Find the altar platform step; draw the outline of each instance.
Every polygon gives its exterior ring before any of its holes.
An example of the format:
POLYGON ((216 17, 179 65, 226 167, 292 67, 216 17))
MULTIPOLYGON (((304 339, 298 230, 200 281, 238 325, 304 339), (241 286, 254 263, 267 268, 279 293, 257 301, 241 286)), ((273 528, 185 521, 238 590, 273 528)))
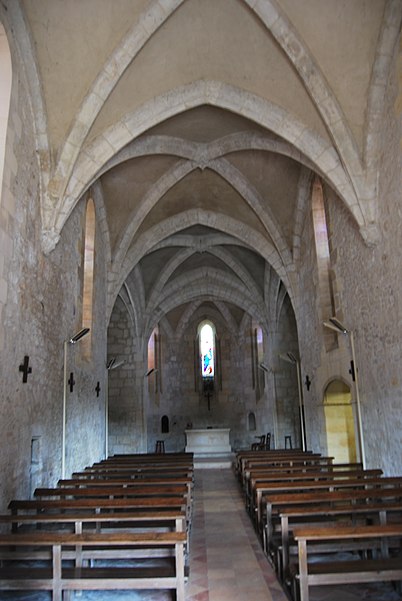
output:
POLYGON ((195 454, 194 459, 194 469, 228 469, 232 468, 235 457, 235 453, 204 453, 200 454, 195 454))

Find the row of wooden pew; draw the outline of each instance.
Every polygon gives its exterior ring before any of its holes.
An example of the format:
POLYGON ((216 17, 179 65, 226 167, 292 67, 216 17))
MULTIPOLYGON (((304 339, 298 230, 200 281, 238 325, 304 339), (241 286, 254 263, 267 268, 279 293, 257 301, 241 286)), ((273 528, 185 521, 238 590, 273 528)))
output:
POLYGON ((309 601, 309 587, 326 584, 391 581, 399 584, 402 579, 402 477, 385 477, 381 469, 364 469, 359 463, 334 464, 333 458, 298 450, 242 451, 237 454, 235 464, 236 473, 244 493, 245 504, 261 541, 265 553, 274 566, 284 587, 296 600, 309 601), (347 560, 341 560, 340 551, 348 554, 347 560))
POLYGON ((188 568, 189 534, 191 525, 193 482, 193 455, 190 453, 116 455, 74 474, 72 478, 59 481, 56 488, 37 488, 32 499, 15 499, 10 502, 8 514, 0 515, 0 590, 48 590, 52 592, 52 601, 66 599, 70 591, 91 590, 171 589, 175 591, 177 601, 185 601, 184 586, 188 568))

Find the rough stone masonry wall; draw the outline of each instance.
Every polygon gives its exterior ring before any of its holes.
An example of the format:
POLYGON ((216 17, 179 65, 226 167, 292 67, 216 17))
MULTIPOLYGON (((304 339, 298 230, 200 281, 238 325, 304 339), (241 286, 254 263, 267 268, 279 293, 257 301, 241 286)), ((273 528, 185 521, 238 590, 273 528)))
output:
POLYGON ((143 393, 142 388, 144 380, 143 375, 143 363, 139 357, 140 353, 136 351, 137 345, 130 319, 123 302, 118 298, 113 310, 108 329, 108 360, 115 358, 117 363, 124 360, 123 366, 109 370, 109 455, 128 453, 142 452, 146 450, 144 444, 145 434, 144 429, 142 403, 143 393))
MULTIPOLYGON (((328 191, 329 218, 331 257, 339 300, 340 317, 346 326, 354 330, 362 412, 363 430, 368 468, 381 466, 387 474, 401 474, 402 422, 402 252, 402 226, 401 193, 402 186, 401 117, 395 110, 396 84, 394 79, 390 84, 384 99, 385 106, 379 153, 382 158, 379 173, 379 222, 381 238, 377 245, 370 248, 363 241, 351 217, 333 193, 328 191)), ((306 300, 314 297, 314 285, 308 278, 313 258, 309 256, 306 268, 301 272, 303 313, 298 316, 301 325, 302 355, 306 370, 316 375, 308 403, 308 412, 317 444, 323 444, 325 437, 322 406, 324 388, 330 377, 337 376, 352 384, 349 375, 350 348, 347 337, 339 336, 339 349, 326 353, 323 349, 323 331, 317 315, 311 315, 306 300)), ((311 243, 311 227, 305 227, 305 248, 311 243)))
MULTIPOLYGON (((63 388, 63 341, 80 329, 81 314, 83 202, 65 225, 58 247, 47 257, 41 252, 41 230, 38 167, 28 92, 17 57, 13 56, 13 83, 4 175, 6 185, 2 200, 0 226, 0 250, 2 265, 2 299, 0 359, 0 471, 3 477, 0 492, 0 509, 4 510, 11 498, 30 496, 35 486, 54 485, 61 475, 62 408, 63 388), (24 384, 18 367, 28 355, 32 372, 24 384)), ((69 371, 73 371, 76 385, 73 393, 68 395, 66 474, 100 458, 103 446, 105 373, 104 362, 105 334, 103 330, 105 307, 104 291, 105 271, 102 241, 98 235, 96 245, 96 269, 93 344, 93 360, 87 364, 81 360, 78 346, 69 348, 69 371), (96 381, 100 381, 101 393, 97 398, 95 391, 96 381)))
MULTIPOLYGON (((256 441, 255 436, 274 431, 272 410, 274 387, 270 386, 267 375, 265 391, 258 401, 252 380, 251 321, 234 336, 225 327, 223 321, 219 323, 214 319, 220 344, 222 377, 222 389, 218 389, 211 399, 210 411, 208 410, 207 401, 195 387, 194 364, 194 345, 198 322, 192 322, 181 339, 170 338, 164 333, 162 337, 162 391, 157 400, 149 393, 147 417, 148 451, 154 451, 156 439, 164 439, 166 451, 176 451, 183 450, 185 443, 184 431, 189 423, 194 427, 230 427, 230 441, 233 449, 248 448, 256 441), (170 432, 164 435, 161 431, 161 419, 163 415, 169 416, 170 432), (256 430, 249 430, 248 417, 251 412, 255 414, 256 430)), ((277 400, 279 429, 280 435, 279 446, 284 447, 284 435, 291 435, 294 447, 299 444, 299 431, 296 371, 294 366, 285 363, 278 367, 277 380, 277 400)), ((273 352, 276 356, 285 349, 295 352, 297 345, 293 312, 289 305, 283 312, 277 336, 266 341, 267 345, 276 345, 273 352)))

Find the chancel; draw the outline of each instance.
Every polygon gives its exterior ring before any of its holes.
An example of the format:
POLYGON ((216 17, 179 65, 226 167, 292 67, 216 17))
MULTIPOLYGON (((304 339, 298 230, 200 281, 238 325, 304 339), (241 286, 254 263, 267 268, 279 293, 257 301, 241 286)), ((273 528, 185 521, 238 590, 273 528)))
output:
MULTIPOLYGON (((382 478, 401 476, 402 392, 401 362, 402 350, 402 153, 401 0, 79 0, 1 0, 0 5, 0 441, 0 515, 6 514, 11 500, 34 500, 36 489, 58 487, 58 482, 106 461, 175 461, 178 472, 191 453, 191 481, 207 513, 215 493, 224 503, 226 490, 243 495, 231 471, 240 453, 255 451, 258 463, 264 453, 310 453, 348 467, 358 489, 367 470, 380 470, 382 478)), ((244 590, 241 578, 225 598, 275 598, 292 575, 297 574, 291 594, 305 599, 315 575, 290 571, 273 591, 244 590)), ((269 530, 255 518, 260 510, 249 490, 247 511, 253 512, 255 535, 269 530)), ((212 587, 209 598, 219 598, 217 579, 204 573, 196 580, 212 587)), ((194 585, 191 566, 187 600, 209 596, 194 585)), ((266 586, 281 574, 277 572, 244 579, 266 586)), ((213 523, 234 533, 245 525, 227 525, 221 514, 213 523)), ((213 540, 192 529, 202 542, 213 540)), ((164 479, 160 464, 151 467, 164 479)), ((225 552, 232 547, 224 534, 225 552)), ((260 549, 278 558, 278 551, 260 549)), ((311 542, 303 531, 299 541, 311 542)))

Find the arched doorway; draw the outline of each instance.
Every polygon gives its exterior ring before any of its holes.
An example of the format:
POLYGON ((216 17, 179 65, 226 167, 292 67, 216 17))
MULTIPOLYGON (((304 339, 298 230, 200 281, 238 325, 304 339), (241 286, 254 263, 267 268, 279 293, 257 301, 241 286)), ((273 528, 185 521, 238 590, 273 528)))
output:
POLYGON ((353 410, 351 402, 351 394, 350 387, 344 382, 340 380, 332 380, 325 389, 324 396, 324 409, 325 417, 328 455, 333 456, 335 463, 356 462, 356 448, 355 427, 353 410))

